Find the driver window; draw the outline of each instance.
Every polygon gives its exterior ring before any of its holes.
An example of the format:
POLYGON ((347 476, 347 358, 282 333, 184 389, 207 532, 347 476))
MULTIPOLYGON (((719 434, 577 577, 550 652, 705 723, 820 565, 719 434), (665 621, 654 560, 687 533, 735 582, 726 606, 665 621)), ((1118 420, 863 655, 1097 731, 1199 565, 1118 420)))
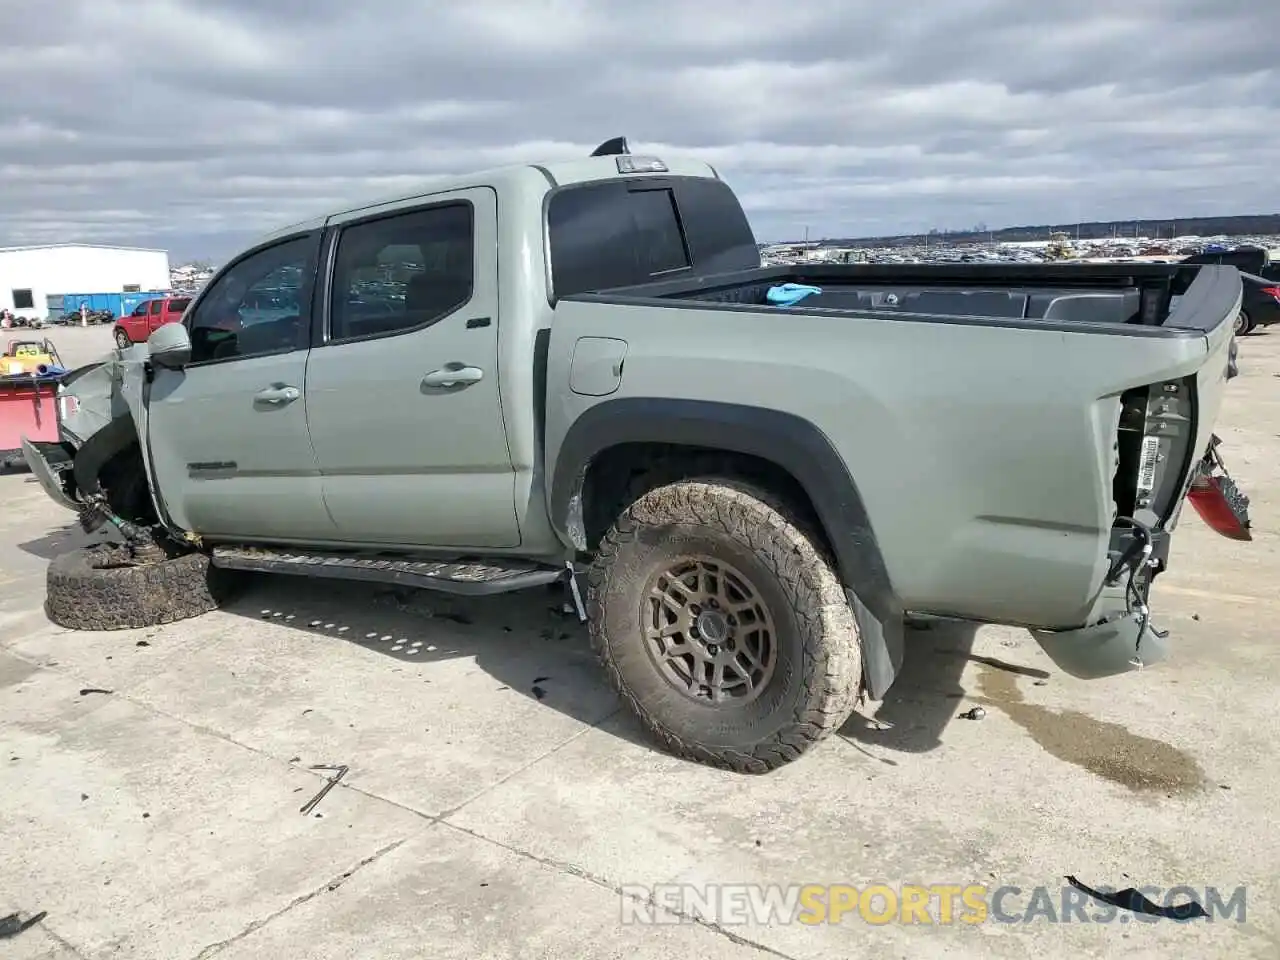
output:
POLYGON ((192 363, 265 355, 305 348, 309 340, 311 287, 319 235, 299 238, 258 251, 234 264, 213 282, 190 318, 190 336, 192 347, 192 363))

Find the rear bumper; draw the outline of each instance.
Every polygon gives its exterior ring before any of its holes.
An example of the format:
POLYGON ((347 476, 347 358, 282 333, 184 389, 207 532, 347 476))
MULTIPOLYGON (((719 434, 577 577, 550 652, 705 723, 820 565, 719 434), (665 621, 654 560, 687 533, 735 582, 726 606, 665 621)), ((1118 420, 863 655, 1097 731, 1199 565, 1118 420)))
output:
POLYGON ((1168 633, 1159 630, 1150 620, 1130 610, 1120 589, 1107 599, 1109 607, 1102 620, 1094 625, 1066 631, 1031 631, 1034 639, 1060 670, 1079 679, 1098 679, 1128 672, 1166 660, 1169 654, 1168 633))

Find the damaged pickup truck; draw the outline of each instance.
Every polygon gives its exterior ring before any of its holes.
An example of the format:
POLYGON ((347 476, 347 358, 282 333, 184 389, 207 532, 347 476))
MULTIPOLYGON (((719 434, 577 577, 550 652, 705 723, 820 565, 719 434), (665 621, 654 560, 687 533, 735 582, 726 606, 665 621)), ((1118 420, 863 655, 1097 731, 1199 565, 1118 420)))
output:
POLYGON ((1222 534, 1248 539, 1247 503, 1223 473, 1212 429, 1235 364, 1233 330, 1242 284, 1234 267, 1181 265, 761 265, 756 240, 737 198, 712 167, 696 160, 634 156, 621 137, 581 160, 520 166, 425 184, 415 193, 342 211, 274 233, 226 264, 175 323, 65 382, 60 443, 26 444, 26 457, 48 492, 93 528, 109 522, 123 533, 124 546, 91 548, 54 559, 48 571, 48 616, 69 628, 108 629, 164 622, 212 609, 237 570, 382 581, 474 596, 563 583, 619 695, 669 751, 740 772, 766 772, 796 758, 845 722, 860 695, 881 699, 909 655, 904 622, 918 614, 1027 627, 1060 668, 1082 678, 1120 673, 1165 657, 1167 640, 1148 615, 1150 584, 1168 563, 1171 532, 1188 497, 1222 534))

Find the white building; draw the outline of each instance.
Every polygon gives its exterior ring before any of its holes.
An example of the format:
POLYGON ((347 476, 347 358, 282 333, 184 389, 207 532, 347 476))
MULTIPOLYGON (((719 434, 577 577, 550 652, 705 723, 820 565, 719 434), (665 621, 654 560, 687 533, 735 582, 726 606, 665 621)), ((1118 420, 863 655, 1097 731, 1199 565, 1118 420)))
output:
POLYGON ((163 250, 69 243, 39 246, 0 247, 0 309, 8 309, 16 315, 47 317, 49 313, 49 298, 70 294, 120 294, 167 290, 171 287, 168 253, 163 250))

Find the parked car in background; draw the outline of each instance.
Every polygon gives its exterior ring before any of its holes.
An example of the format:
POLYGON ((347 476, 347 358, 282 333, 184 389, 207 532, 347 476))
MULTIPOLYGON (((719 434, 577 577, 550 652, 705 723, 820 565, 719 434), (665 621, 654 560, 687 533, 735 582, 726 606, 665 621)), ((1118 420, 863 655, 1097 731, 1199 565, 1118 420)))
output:
POLYGON ((1241 309, 1235 325, 1236 335, 1245 335, 1260 327, 1280 322, 1280 280, 1273 280, 1252 274, 1241 272, 1242 292, 1241 309))
POLYGON ((113 336, 118 347, 125 349, 134 343, 145 342, 152 332, 163 324, 180 321, 191 300, 190 296, 156 298, 142 302, 129 315, 121 317, 116 323, 113 336))

